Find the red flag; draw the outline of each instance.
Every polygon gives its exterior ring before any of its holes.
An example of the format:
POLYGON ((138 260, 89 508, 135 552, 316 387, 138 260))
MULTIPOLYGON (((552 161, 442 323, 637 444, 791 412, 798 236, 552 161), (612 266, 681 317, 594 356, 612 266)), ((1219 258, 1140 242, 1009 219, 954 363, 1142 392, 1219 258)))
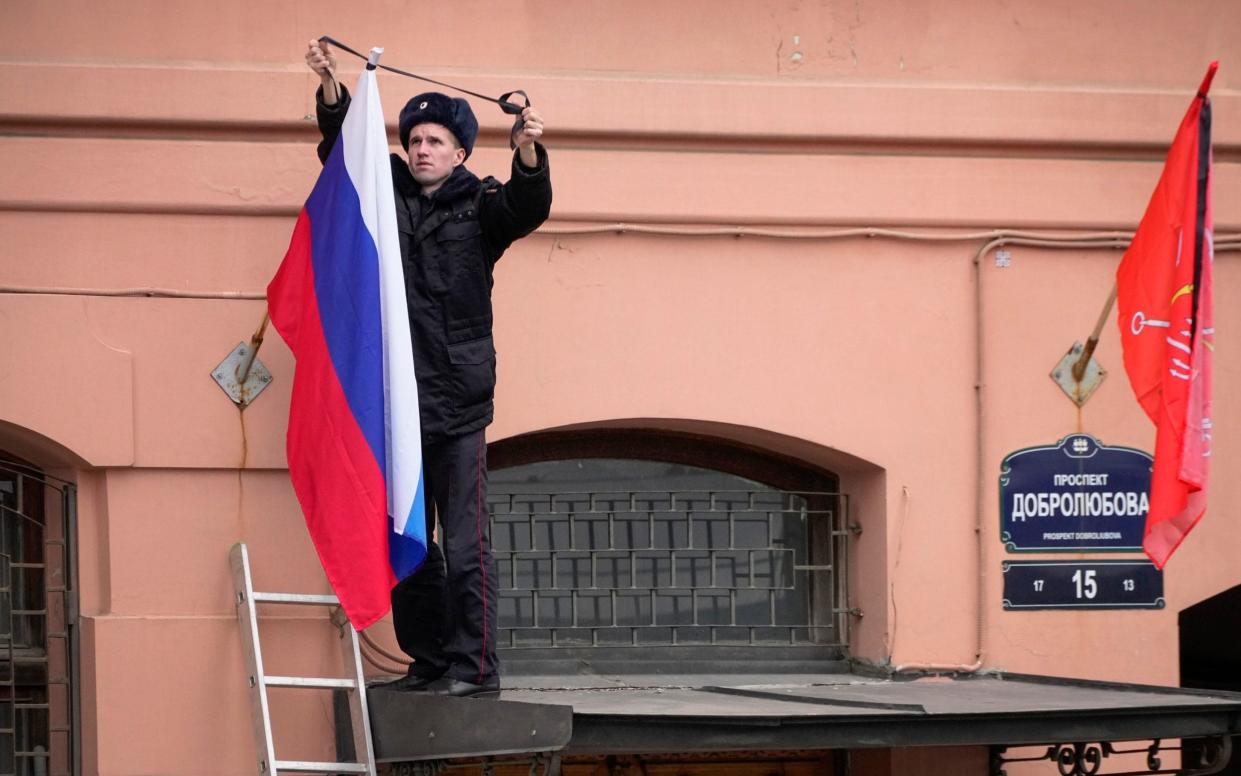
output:
POLYGON ((1211 164, 1211 107, 1207 93, 1219 62, 1212 62, 1171 146, 1160 181, 1117 272, 1118 313, 1125 367, 1136 397, 1157 428, 1149 511, 1145 528, 1144 551, 1160 569, 1205 512, 1211 437, 1211 366, 1213 346, 1211 164))

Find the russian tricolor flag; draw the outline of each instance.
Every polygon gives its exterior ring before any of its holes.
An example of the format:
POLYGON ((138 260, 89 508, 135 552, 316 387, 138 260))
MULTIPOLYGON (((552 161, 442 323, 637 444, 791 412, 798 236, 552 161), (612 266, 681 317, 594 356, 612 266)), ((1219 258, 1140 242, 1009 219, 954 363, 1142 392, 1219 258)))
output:
POLYGON ((406 297, 395 212, 388 143, 374 70, 366 69, 360 77, 339 138, 299 216, 288 251, 267 292, 271 321, 296 357, 287 439, 289 474, 329 582, 354 627, 362 631, 389 611, 391 586, 414 571, 426 554, 420 423, 406 297))

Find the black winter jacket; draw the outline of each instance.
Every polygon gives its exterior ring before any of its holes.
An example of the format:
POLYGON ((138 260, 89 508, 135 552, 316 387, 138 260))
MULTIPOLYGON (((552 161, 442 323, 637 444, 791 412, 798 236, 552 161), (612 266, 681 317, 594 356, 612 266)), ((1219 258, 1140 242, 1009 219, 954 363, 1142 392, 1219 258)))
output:
MULTIPOLYGON (((390 155, 418 389, 423 441, 428 444, 481 429, 492 421, 496 358, 492 335, 491 293, 494 264, 513 242, 535 230, 548 217, 552 196, 546 150, 540 145, 535 169, 524 168, 515 154, 509 183, 503 184, 490 177, 481 180, 461 165, 430 198, 423 196, 403 157, 390 155)), ((317 96, 317 118, 322 137, 317 153, 325 162, 338 137, 351 98, 342 85, 342 100, 330 107, 323 104, 321 88, 317 96)))

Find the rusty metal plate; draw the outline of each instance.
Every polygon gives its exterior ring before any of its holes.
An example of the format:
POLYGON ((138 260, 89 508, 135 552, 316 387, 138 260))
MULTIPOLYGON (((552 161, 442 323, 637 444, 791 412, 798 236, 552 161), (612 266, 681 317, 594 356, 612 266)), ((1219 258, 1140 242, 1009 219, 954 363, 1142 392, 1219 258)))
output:
POLYGON ((1079 407, 1084 405, 1106 377, 1107 373, 1093 356, 1087 363, 1080 383, 1074 379, 1073 368, 1082 354, 1084 346, 1081 342, 1075 342, 1072 348, 1065 354, 1051 371, 1050 376, 1068 397, 1072 401, 1079 407))
POLYGON ((244 382, 237 380, 238 367, 250 356, 250 344, 240 342, 212 372, 211 377, 234 403, 243 408, 253 401, 272 381, 272 375, 256 355, 244 382))

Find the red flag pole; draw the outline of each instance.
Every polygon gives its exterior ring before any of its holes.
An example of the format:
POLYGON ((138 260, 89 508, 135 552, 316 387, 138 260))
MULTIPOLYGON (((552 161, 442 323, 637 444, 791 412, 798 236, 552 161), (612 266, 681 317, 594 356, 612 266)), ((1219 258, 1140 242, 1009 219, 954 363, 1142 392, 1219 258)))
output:
POLYGON ((1081 355, 1072 368, 1074 381, 1080 383, 1084 375, 1087 366, 1097 346, 1103 328, 1109 316, 1117 297, 1117 286, 1114 282, 1108 298, 1098 319, 1095 328, 1086 343, 1081 355))

